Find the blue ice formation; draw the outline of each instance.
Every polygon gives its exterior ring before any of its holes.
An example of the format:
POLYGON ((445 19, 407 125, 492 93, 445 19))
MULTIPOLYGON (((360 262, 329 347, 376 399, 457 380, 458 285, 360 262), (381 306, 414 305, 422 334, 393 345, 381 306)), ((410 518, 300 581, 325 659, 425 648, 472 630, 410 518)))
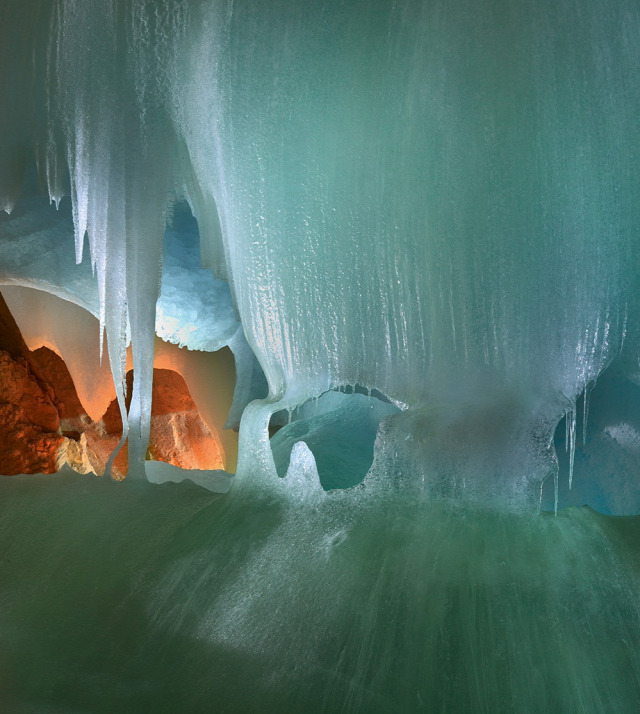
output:
POLYGON ((240 326, 234 314, 228 283, 213 276, 212 272, 200 267, 200 246, 197 223, 189 214, 188 207, 179 204, 174 207, 172 225, 165 230, 163 246, 161 287, 156 307, 155 331, 157 335, 166 341, 195 350, 216 351, 229 344, 240 326), (180 221, 182 225, 174 225, 180 221))
POLYGON ((125 351, 130 338, 136 379, 129 417, 131 462, 142 464, 148 434, 154 333, 198 350, 235 344, 246 357, 231 425, 241 420, 239 472, 273 479, 278 469, 268 439, 270 418, 345 385, 376 391, 401 411, 380 421, 371 469, 411 472, 429 495, 537 505, 542 490, 557 481, 556 428, 566 418, 570 481, 576 464, 577 402, 612 364, 630 385, 638 381, 638 210, 639 10, 632 0, 598 3, 430 1, 329 3, 312 0, 296 11, 290 2, 99 0, 7 0, 1 8, 0 205, 12 215, 2 221, 1 280, 36 285, 78 302, 97 315, 106 333, 110 366, 123 411, 125 351), (19 199, 24 171, 35 159, 41 182, 60 211, 41 226, 28 191, 19 199), (177 231, 170 215, 180 201, 188 202, 199 227, 199 258, 195 252, 193 225, 177 231), (71 198, 65 219, 63 195, 71 198))

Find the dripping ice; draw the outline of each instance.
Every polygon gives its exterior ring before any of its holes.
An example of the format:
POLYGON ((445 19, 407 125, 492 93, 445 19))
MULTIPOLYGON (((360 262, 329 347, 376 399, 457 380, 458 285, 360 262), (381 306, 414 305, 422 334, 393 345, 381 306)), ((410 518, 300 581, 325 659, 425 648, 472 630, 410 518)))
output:
MULTIPOLYGON (((345 11, 352 22, 312 1, 305 17, 290 17, 283 4, 224 6, 216 3, 84 3, 80 5, 39 3, 38 22, 23 32, 4 32, 0 156, 0 194, 6 210, 30 200, 21 178, 30 160, 19 148, 30 144, 50 197, 63 211, 62 195, 70 196, 74 249, 56 217, 18 246, 5 244, 1 257, 2 281, 38 287, 76 301, 98 316, 121 405, 128 341, 136 376, 129 421, 132 463, 142 464, 148 432, 154 332, 193 349, 213 349, 229 344, 243 365, 230 424, 242 422, 240 472, 277 476, 266 429, 285 412, 295 426, 299 406, 344 385, 362 385, 403 410, 380 418, 372 470, 396 456, 431 493, 518 503, 531 501, 554 467, 553 433, 565 417, 569 485, 575 489, 576 402, 584 392, 582 434, 585 444, 589 386, 608 368, 631 380, 638 351, 635 230, 635 142, 625 142, 634 120, 635 42, 619 40, 636 32, 636 10, 624 0, 604 19, 594 7, 578 15, 570 8, 516 8, 509 28, 496 24, 489 8, 469 8, 468 17, 417 2, 368 9, 364 24, 357 7, 345 11), (174 206, 187 204, 198 222, 200 257, 170 226, 174 206), (569 48, 559 40, 557 26, 572 27, 569 48), (273 41, 284 22, 288 42, 273 41), (55 262, 38 260, 43 247, 55 262), (35 87, 27 102, 20 88, 35 87)), ((3 28, 20 26, 21 4, 9 1, 3 11, 3 28)), ((4 236, 23 232, 15 213, 3 223, 4 236)))

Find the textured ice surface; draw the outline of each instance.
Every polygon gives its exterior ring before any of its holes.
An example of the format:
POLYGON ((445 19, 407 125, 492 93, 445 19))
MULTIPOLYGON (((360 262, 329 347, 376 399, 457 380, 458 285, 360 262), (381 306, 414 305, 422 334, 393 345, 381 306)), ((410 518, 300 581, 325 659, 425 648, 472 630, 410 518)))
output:
MULTIPOLYGON (((640 388, 629 380, 622 371, 614 366, 602 375, 590 393, 587 426, 583 431, 584 412, 582 403, 578 403, 577 438, 572 485, 569 490, 569 472, 571 457, 565 424, 561 423, 556 431, 555 444, 560 466, 559 491, 559 507, 571 505, 581 506, 586 504, 602 513, 618 515, 635 515, 640 513, 640 399, 640 388)), ((548 509, 553 509, 553 478, 544 483, 542 506, 548 509)))
MULTIPOLYGON (((134 461, 143 459, 148 422, 156 299, 161 288, 162 236, 172 200, 185 197, 200 225, 200 264, 226 280, 243 333, 266 378, 268 398, 244 411, 240 470, 276 476, 266 434, 270 416, 346 383, 375 389, 416 416, 414 427, 439 412, 443 394, 448 394, 445 415, 456 411, 453 440, 436 424, 426 450, 445 474, 460 450, 473 463, 478 445, 475 414, 503 412, 513 422, 499 448, 498 470, 508 482, 509 498, 530 500, 545 476, 554 427, 625 343, 625 361, 636 373, 640 351, 637 274, 640 77, 637 73, 640 21, 634 1, 570 3, 428 2, 330 4, 312 0, 296 13, 287 1, 177 2, 7 0, 0 11, 3 104, 0 108, 0 205, 18 211, 17 195, 29 151, 35 151, 40 174, 54 200, 70 194, 77 258, 86 257, 97 273, 93 301, 108 337, 109 361, 122 402, 128 324, 136 378, 130 417, 134 461), (504 470, 511 460, 522 468, 504 470)), ((204 314, 216 314, 215 329, 227 334, 226 289, 178 260, 169 245, 167 264, 175 279, 165 282, 167 301, 180 305, 185 281, 194 289, 182 327, 166 304, 160 319, 175 340, 197 335, 204 314)), ((468 483, 469 468, 452 489, 468 483)), ((490 456, 478 459, 491 473, 490 456)))
POLYGON ((70 200, 64 199, 58 211, 38 189, 33 176, 29 176, 23 187, 20 201, 9 215, 0 211, 0 285, 16 285, 34 288, 51 293, 79 305, 94 315, 99 316, 97 284, 88 259, 79 264, 75 264, 74 231, 70 200))
POLYGON ((3 654, 1 703, 8 712, 135 712, 139 714, 198 714, 211 711, 383 714, 480 713, 636 714, 639 697, 638 520, 605 518, 587 509, 567 509, 555 517, 448 506, 393 489, 375 493, 364 487, 324 493, 281 489, 265 493, 247 479, 223 498, 187 483, 151 486, 61 475, 0 481, 0 544, 5 555, 0 566, 0 644, 3 654))
MULTIPOLYGON (((7 708, 28 711, 290 711, 637 714, 639 695, 638 519, 609 519, 583 508, 536 516, 541 480, 553 488, 559 458, 563 484, 585 485, 602 509, 634 499, 637 409, 608 420, 603 404, 590 409, 594 452, 580 449, 579 395, 609 366, 635 381, 639 376, 640 12, 637 0, 563 2, 504 0, 263 1, 251 0, 3 0, 0 17, 0 206, 12 211, 0 249, 2 279, 81 295, 92 266, 96 276, 87 305, 106 330, 111 370, 121 398, 129 334, 136 377, 130 418, 134 474, 143 476, 157 295, 166 289, 161 319, 175 340, 227 331, 230 303, 241 326, 230 339, 241 377, 230 423, 240 422, 238 477, 224 499, 193 486, 55 479, 0 482, 2 682, 7 708), (376 390, 403 411, 370 422, 357 395, 319 415, 298 407, 343 384, 376 390), (71 219, 39 208, 18 198, 23 172, 35 153, 40 175, 54 201, 71 196, 71 219), (200 261, 187 234, 167 236, 167 281, 160 276, 165 225, 175 198, 186 198, 200 227, 200 261), (293 420, 268 442, 270 421, 290 410, 293 420), (554 430, 567 414, 564 448, 554 453, 554 430), (372 467, 361 485, 324 492, 322 484, 354 485, 371 459, 372 467), (72 225, 79 269, 69 261, 72 225), (174 301, 188 314, 178 331, 174 301)), ((611 391, 612 406, 629 391, 611 391)))
POLYGON ((158 336, 165 340, 192 350, 215 351, 229 344, 240 326, 234 315, 228 283, 214 277, 211 271, 201 268, 199 233, 197 223, 184 203, 173 208, 173 219, 164 236, 163 244, 161 289, 157 304, 155 329, 158 336))

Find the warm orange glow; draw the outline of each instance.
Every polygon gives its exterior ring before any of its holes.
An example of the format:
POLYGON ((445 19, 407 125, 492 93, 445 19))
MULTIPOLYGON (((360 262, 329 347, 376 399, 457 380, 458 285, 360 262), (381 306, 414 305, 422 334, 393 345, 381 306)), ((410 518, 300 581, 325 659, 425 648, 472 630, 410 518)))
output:
MULTIPOLYGON (((59 392, 57 403, 60 413, 62 431, 84 436, 91 461, 90 470, 102 475, 107 459, 116 447, 122 434, 122 426, 105 347, 101 366, 99 359, 99 322, 94 316, 79 306, 42 291, 18 286, 3 286, 2 293, 34 361, 41 355, 40 370, 51 387, 59 392)), ((237 435, 233 430, 222 430, 232 401, 235 382, 234 358, 228 347, 216 353, 192 352, 156 339, 155 349, 150 442, 148 456, 187 469, 220 469, 235 470, 237 459, 237 435)), ((127 444, 114 460, 112 476, 123 479, 127 471, 127 444)), ((127 352, 127 370, 132 368, 130 347, 127 352)))
POLYGON ((99 322, 91 313, 79 306, 43 291, 17 286, 2 286, 2 294, 29 349, 33 351, 41 347, 49 348, 63 359, 72 378, 79 398, 88 416, 94 421, 98 422, 116 395, 105 349, 101 366, 99 351, 99 322))
POLYGON ((217 434, 226 457, 226 471, 235 472, 237 462, 238 442, 237 431, 223 429, 233 398, 235 383, 235 367, 233 355, 229 349, 225 348, 217 352, 204 352, 190 351, 156 338, 154 364, 154 368, 173 370, 182 376, 202 418, 212 431, 217 434))
MULTIPOLYGON (((213 470, 225 468, 225 454, 215 429, 210 429, 201 417, 184 380, 176 371, 164 369, 154 369, 150 439, 146 458, 165 462, 186 469, 213 470)), ((122 433, 122 423, 117 401, 113 400, 100 424, 103 435, 103 449, 106 442, 110 442, 109 454, 116 445, 122 433)), ((123 478, 129 468, 126 444, 114 460, 112 474, 115 479, 123 478)), ((127 404, 130 398, 133 382, 133 372, 129 371, 127 375, 127 404)))

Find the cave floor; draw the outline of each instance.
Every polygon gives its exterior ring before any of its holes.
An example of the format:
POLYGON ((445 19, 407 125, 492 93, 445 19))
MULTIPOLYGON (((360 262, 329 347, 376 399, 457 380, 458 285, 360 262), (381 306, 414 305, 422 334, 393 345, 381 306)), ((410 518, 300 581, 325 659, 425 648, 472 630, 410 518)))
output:
POLYGON ((133 712, 474 712, 635 713, 640 696, 640 518, 606 518, 588 509, 568 508, 557 516, 482 512, 395 495, 384 498, 359 488, 307 502, 243 483, 223 498, 188 483, 153 486, 144 482, 119 483, 62 472, 54 476, 21 476, 0 479, 0 706, 10 714, 133 712))

